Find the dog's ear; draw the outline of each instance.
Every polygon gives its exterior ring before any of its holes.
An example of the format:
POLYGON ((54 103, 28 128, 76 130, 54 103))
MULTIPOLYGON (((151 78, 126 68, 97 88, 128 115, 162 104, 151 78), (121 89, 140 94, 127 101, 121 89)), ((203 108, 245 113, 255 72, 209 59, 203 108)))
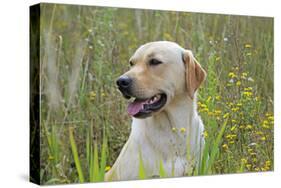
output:
POLYGON ((188 94, 191 99, 193 99, 196 91, 205 79, 206 75, 206 73, 205 71, 197 61, 190 50, 185 50, 183 53, 183 61, 185 65, 186 75, 185 73, 186 79, 186 85, 188 94))

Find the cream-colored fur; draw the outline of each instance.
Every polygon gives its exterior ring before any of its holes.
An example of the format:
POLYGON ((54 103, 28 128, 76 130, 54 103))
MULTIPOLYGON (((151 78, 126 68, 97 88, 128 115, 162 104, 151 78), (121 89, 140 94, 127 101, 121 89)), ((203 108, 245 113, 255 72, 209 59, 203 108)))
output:
POLYGON ((118 158, 106 176, 106 181, 119 180, 131 180, 139 178, 139 157, 141 156, 147 177, 159 177, 159 165, 161 160, 168 176, 182 176, 188 174, 200 159, 200 154, 204 146, 204 142, 203 133, 204 127, 200 117, 198 116, 196 103, 196 90, 205 78, 205 72, 195 59, 190 51, 184 49, 175 43, 163 41, 148 43, 140 47, 131 58, 135 65, 125 74, 135 78, 135 93, 139 96, 151 97, 160 91, 164 91, 167 95, 167 103, 161 110, 144 119, 133 118, 131 132, 128 140, 124 146, 118 158), (153 56, 163 61, 163 65, 155 66, 151 68, 147 64, 147 59, 153 56))

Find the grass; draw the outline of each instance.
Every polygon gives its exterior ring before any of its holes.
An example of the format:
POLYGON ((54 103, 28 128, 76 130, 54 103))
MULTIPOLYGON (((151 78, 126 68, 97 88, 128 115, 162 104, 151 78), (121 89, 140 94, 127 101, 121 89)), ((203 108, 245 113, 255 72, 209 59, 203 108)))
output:
MULTIPOLYGON (((74 160, 78 175, 80 183, 83 183, 84 181, 84 177, 80 162, 79 157, 77 150, 77 148, 74 138, 73 134, 73 130, 71 127, 69 130, 69 136, 72 152, 72 153, 74 160)), ((92 165, 94 169, 99 168, 95 165, 94 167, 93 163, 91 163, 91 167, 92 165)), ((95 149, 95 153, 94 157, 97 158, 97 152, 95 149)), ((95 164, 97 164, 97 162, 95 161, 96 163, 95 164)), ((90 178, 91 180, 91 175, 90 178)))
MULTIPOLYGON (((158 40, 170 40, 192 50, 195 56, 208 73, 207 80, 199 90, 198 101, 198 111, 204 122, 206 145, 202 153, 202 162, 186 175, 197 175, 263 171, 272 171, 274 166, 273 153, 273 132, 274 128, 273 103, 273 18, 268 18, 209 14, 168 12, 145 10, 136 10, 109 8, 99 8, 84 6, 41 4, 40 69, 40 91, 41 95, 40 108, 40 149, 41 155, 40 183, 45 184, 52 184, 103 181, 105 172, 112 166, 129 135, 131 121, 129 116, 125 113, 126 103, 116 88, 114 80, 129 68, 128 60, 137 47, 146 42, 158 40)), ((163 166, 163 161, 159 161, 159 171, 160 177, 166 177, 167 173, 163 166)), ((147 178, 141 160, 139 172, 140 179, 147 178)))

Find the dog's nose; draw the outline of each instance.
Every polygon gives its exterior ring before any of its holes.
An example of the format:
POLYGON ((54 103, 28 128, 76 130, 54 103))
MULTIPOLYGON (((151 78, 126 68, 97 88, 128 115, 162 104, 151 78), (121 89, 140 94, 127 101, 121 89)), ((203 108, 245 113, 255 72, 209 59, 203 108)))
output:
POLYGON ((121 76, 121 78, 120 76, 116 82, 119 87, 123 89, 126 89, 131 86, 132 82, 132 79, 130 77, 126 76, 121 76))

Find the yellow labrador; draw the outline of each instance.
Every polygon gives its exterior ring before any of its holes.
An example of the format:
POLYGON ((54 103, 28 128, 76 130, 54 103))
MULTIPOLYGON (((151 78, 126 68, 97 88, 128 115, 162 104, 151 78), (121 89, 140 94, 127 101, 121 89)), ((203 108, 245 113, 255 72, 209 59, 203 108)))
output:
POLYGON ((206 73, 193 56, 192 52, 181 47, 176 43, 165 41, 149 42, 141 46, 134 54, 130 60, 131 69, 120 77, 118 78, 117 83, 119 89, 125 98, 132 98, 133 100, 129 103, 127 111, 132 117, 132 129, 129 138, 112 168, 106 175, 106 180, 130 180, 139 178, 139 170, 140 158, 143 162, 143 166, 147 177, 158 177, 160 163, 162 163, 167 176, 182 176, 189 172, 200 160, 200 154, 204 145, 203 131, 204 127, 200 117, 198 116, 196 106, 196 92, 200 85, 206 77, 206 73))

